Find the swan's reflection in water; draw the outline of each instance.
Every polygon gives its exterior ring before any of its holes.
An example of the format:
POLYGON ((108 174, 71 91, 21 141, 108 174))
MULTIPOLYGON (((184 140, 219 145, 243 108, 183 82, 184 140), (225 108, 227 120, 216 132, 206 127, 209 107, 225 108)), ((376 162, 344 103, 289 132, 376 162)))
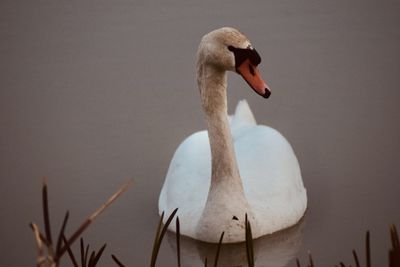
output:
MULTIPOLYGON (((291 260, 295 258, 297 253, 301 246, 305 221, 304 217, 298 224, 288 229, 253 240, 253 245, 255 262, 255 266, 260 267, 285 267, 291 260)), ((204 266, 205 257, 208 259, 208 266, 213 266, 218 244, 205 243, 183 236, 181 238, 181 258, 182 266, 204 266)), ((228 244, 222 245, 218 261, 218 267, 247 266, 246 244, 242 243, 228 244)), ((175 233, 167 232, 167 239, 176 256, 176 238, 175 233)))

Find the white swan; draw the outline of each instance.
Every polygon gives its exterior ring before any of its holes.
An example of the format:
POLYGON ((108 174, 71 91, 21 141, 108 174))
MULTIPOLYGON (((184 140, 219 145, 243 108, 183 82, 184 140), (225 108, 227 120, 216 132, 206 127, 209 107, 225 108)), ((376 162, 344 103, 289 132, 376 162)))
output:
MULTIPOLYGON (((181 143, 173 156, 159 199, 159 213, 165 212, 168 216, 176 207, 181 224, 181 234, 207 242, 218 242, 221 232, 225 232, 224 243, 239 242, 245 239, 244 229, 245 213, 251 222, 254 238, 281 230, 297 223, 304 214, 307 204, 306 190, 303 185, 298 161, 290 145, 279 132, 269 127, 257 124, 246 101, 239 102, 234 115, 229 118, 227 114, 226 79, 226 71, 237 71, 257 93, 265 97, 269 97, 270 91, 262 79, 256 67, 261 59, 246 37, 236 29, 224 27, 206 34, 202 39, 198 49, 197 68, 197 79, 208 130, 194 133, 181 143)), ((170 225, 170 230, 174 231, 175 227, 170 225)))

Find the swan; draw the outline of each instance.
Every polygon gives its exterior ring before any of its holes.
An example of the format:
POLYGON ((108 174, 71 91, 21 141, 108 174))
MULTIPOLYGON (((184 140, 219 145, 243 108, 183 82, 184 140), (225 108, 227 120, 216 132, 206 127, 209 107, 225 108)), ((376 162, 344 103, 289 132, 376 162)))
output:
MULTIPOLYGON (((197 54, 197 81, 200 94, 202 107, 207 125, 207 131, 196 132, 184 140, 176 150, 170 164, 159 198, 159 214, 169 214, 178 207, 177 215, 181 223, 180 231, 183 235, 206 242, 214 243, 219 241, 220 235, 224 232, 223 243, 230 243, 245 241, 245 217, 247 217, 252 227, 253 238, 276 232, 294 225, 302 218, 307 206, 307 198, 298 161, 290 144, 278 131, 267 126, 257 124, 247 102, 243 100, 239 102, 233 115, 227 116, 227 71, 234 71, 241 75, 254 91, 265 98, 270 97, 270 90, 262 79, 256 66, 262 61, 259 55, 245 35, 233 28, 223 27, 204 35, 200 42, 197 54)), ((170 225, 169 230, 175 231, 175 227, 170 225)))

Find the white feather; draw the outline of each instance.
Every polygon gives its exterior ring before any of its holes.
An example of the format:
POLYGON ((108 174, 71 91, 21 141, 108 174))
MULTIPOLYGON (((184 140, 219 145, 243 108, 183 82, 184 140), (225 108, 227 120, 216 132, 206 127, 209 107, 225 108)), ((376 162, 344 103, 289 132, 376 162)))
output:
MULTIPOLYGON (((291 146, 283 136, 276 130, 267 126, 256 125, 251 111, 246 101, 240 101, 232 120, 232 134, 234 138, 234 146, 246 197, 255 215, 259 236, 272 233, 295 224, 303 215, 307 205, 306 191, 302 181, 299 164, 291 146)), ((174 209, 178 207, 178 215, 181 222, 181 233, 196 238, 197 231, 196 227, 205 205, 210 185, 211 175, 211 157, 209 141, 207 131, 201 131, 193 134, 181 143, 173 156, 159 200, 159 212, 165 211, 168 216, 174 209)))

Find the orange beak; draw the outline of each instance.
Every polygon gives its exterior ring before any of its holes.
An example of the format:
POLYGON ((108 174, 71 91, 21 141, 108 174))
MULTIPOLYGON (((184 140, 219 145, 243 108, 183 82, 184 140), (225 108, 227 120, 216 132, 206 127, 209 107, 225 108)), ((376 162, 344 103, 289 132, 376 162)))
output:
POLYGON ((267 98, 270 96, 271 92, 267 85, 263 80, 256 66, 252 64, 250 60, 246 59, 236 70, 241 75, 254 91, 265 98, 267 98))

